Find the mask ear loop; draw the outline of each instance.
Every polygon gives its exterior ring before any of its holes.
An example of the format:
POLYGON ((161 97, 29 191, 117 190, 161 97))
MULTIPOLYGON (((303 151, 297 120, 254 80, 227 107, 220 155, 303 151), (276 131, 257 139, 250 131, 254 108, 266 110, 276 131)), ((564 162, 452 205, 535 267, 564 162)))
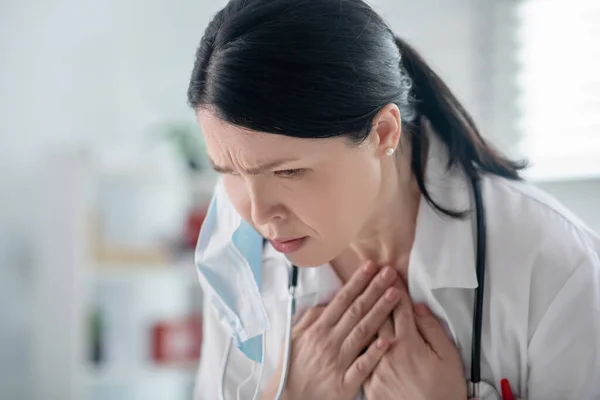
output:
MULTIPOLYGON (((253 396, 252 395, 252 400, 257 400, 259 395, 263 374, 265 361, 266 347, 266 331, 262 336, 262 354, 261 356, 262 362, 260 367, 258 379, 253 396)), ((236 396, 237 400, 240 400, 241 396, 241 389, 251 381, 254 375, 256 368, 256 362, 253 362, 252 370, 246 379, 238 386, 236 396)))
POLYGON ((233 339, 232 337, 229 337, 227 343, 222 361, 221 374, 221 378, 219 396, 219 400, 224 400, 225 392, 225 384, 227 367, 233 339))
MULTIPOLYGON (((221 378, 219 396, 219 400, 224 400, 226 372, 233 341, 231 337, 228 340, 224 353, 221 371, 221 378)), ((266 345, 266 333, 264 333, 262 339, 262 355, 261 357, 263 361, 260 368, 258 382, 256 386, 254 394, 252 398, 253 400, 257 400, 259 395, 263 375, 265 359, 266 345)), ((251 372, 247 378, 237 387, 236 394, 237 400, 240 400, 241 388, 251 381, 256 368, 256 363, 254 362, 251 372)))
MULTIPOLYGON (((240 400, 241 391, 243 387, 249 383, 252 379, 253 376, 256 369, 256 362, 252 362, 252 368, 250 373, 246 378, 246 379, 239 384, 236 391, 236 396, 237 400, 240 400)), ((259 384, 260 386, 260 381, 259 384)))
MULTIPOLYGON (((266 352, 266 333, 267 332, 263 333, 262 342, 262 361, 259 373, 259 375, 257 383, 254 394, 252 398, 254 400, 258 400, 263 376, 265 360, 266 352)), ((238 399, 239 400, 239 396, 238 399)))

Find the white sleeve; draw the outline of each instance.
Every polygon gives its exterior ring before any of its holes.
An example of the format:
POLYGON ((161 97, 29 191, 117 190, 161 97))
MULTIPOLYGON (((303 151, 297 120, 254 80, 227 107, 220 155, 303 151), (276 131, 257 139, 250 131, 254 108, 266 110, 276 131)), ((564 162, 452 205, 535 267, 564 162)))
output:
POLYGON ((224 329, 217 319, 209 302, 205 298, 203 306, 203 331, 201 351, 199 367, 195 385, 194 400, 214 400, 218 399, 218 390, 220 383, 220 374, 222 359, 225 349, 228 336, 224 329))
POLYGON ((590 255, 576 269, 555 297, 542 318, 529 344, 529 374, 527 399, 532 400, 574 399, 583 400, 600 400, 600 263, 596 255, 590 255))

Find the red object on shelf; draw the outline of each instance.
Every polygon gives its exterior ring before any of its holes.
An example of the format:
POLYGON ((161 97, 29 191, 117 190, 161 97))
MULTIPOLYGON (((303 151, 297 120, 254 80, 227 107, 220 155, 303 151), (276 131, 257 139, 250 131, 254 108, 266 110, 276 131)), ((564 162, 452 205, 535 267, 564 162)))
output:
POLYGON ((200 357, 202 338, 202 317, 197 315, 179 320, 165 321, 158 322, 152 327, 151 350, 151 358, 153 362, 163 365, 182 365, 192 363, 196 363, 200 357))
POLYGON ((185 242, 189 248, 195 248, 202 225, 206 217, 207 211, 206 207, 201 209, 196 209, 192 210, 188 216, 185 229, 185 242))

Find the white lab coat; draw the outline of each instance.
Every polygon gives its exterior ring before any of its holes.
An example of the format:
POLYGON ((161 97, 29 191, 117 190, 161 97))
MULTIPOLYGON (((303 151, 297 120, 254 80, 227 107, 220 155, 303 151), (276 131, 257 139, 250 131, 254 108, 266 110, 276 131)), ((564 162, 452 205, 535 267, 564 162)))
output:
MULTIPOLYGON (((600 399, 600 238, 552 198, 524 182, 515 182, 493 176, 485 176, 481 185, 487 224, 487 256, 481 366, 482 379, 500 391, 500 379, 508 378, 517 397, 531 400, 600 399)), ((414 302, 426 302, 448 329, 461 353, 467 379, 470 373, 471 342, 474 289, 477 285, 475 266, 475 217, 459 220, 441 216, 423 198, 418 215, 415 239, 408 268, 408 287, 414 302)), ((288 260, 268 245, 264 253, 262 294, 271 325, 268 333, 263 378, 260 384, 264 388, 279 358, 285 330, 288 260)), ((445 171, 446 151, 440 143, 433 139, 427 162, 426 184, 433 198, 443 205, 455 209, 473 208, 471 184, 459 170, 445 171)), ((217 400, 222 358, 228 335, 205 301, 202 355, 197 379, 195 400, 217 400)), ((319 267, 300 270, 298 291, 300 299, 297 314, 301 314, 310 306, 328 301, 342 285, 329 265, 319 267)), ((226 400, 235 399, 238 386, 252 373, 251 380, 240 388, 240 399, 251 399, 261 370, 234 347, 227 367, 226 400)), ((235 212, 232 206, 219 212, 235 212)))

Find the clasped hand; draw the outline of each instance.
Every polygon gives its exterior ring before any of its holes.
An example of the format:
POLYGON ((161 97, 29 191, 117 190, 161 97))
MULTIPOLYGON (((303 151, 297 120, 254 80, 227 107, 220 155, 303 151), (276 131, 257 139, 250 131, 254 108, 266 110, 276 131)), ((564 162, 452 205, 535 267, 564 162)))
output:
MULTIPOLYGON (((304 315, 292 331, 292 345, 288 377, 283 396, 285 400, 307 399, 316 400, 353 400, 363 386, 367 400, 446 400, 450 399, 463 400, 467 398, 466 384, 459 352, 437 320, 426 307, 419 305, 414 308, 405 285, 392 268, 386 267, 379 271, 370 263, 355 273, 327 306, 313 308, 304 315)), ((272 376, 261 399, 270 400, 274 398, 279 383, 283 360, 283 353, 279 364, 272 376)))
POLYGON ((392 314, 392 319, 387 321, 380 331, 380 336, 387 338, 392 343, 371 374, 365 381, 364 387, 366 400, 467 400, 467 387, 460 353, 440 323, 425 304, 413 305, 404 282, 399 279, 396 285, 400 290, 400 299, 392 314))

